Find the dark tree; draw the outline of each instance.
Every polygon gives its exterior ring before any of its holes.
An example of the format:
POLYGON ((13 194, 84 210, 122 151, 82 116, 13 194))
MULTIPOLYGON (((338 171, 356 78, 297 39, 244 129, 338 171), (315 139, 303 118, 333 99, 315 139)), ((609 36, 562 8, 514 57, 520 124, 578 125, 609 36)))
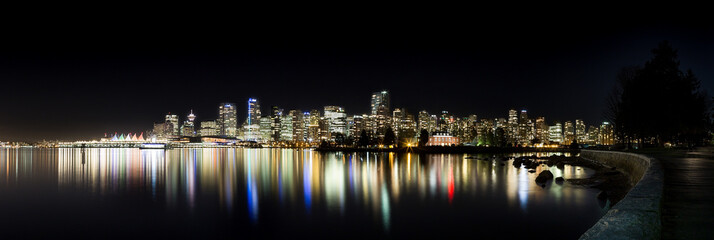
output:
POLYGON ((488 129, 484 129, 484 130, 480 136, 479 135, 477 145, 480 146, 493 146, 494 144, 494 140, 495 138, 494 133, 489 127, 488 129))
POLYGON ((406 143, 411 143, 412 139, 414 138, 416 134, 414 130, 403 130, 399 132, 398 141, 398 145, 400 146, 408 144, 406 143))
POLYGON ((344 134, 340 133, 335 133, 335 143, 338 145, 343 145, 345 142, 345 138, 344 134))
POLYGON ((361 147, 365 147, 369 145, 370 141, 369 136, 368 136, 366 131, 364 130, 362 130, 360 134, 360 136, 358 142, 358 146, 361 147))
POLYGON ((345 140, 344 144, 349 146, 353 146, 355 144, 355 140, 353 135, 350 135, 346 137, 345 140))
POLYGON ((707 94, 700 89, 700 82, 690 70, 682 73, 677 58, 677 52, 665 41, 652 51, 654 56, 641 68, 632 67, 621 70, 617 77, 617 86, 608 99, 608 109, 605 115, 614 122, 618 137, 627 144, 637 140, 642 143, 648 143, 662 145, 667 142, 692 145, 703 143, 707 136, 711 125, 707 94))
POLYGON ((429 132, 425 129, 421 129, 419 136, 418 146, 422 147, 427 145, 427 144, 429 140, 429 132))
POLYGON ((503 128, 499 127, 497 127, 495 133, 495 140, 494 145, 497 147, 506 147, 507 145, 507 141, 508 141, 505 130, 503 128))
POLYGON ((383 139, 382 144, 386 146, 387 145, 394 145, 396 141, 396 136, 394 132, 391 127, 386 129, 385 134, 383 139))

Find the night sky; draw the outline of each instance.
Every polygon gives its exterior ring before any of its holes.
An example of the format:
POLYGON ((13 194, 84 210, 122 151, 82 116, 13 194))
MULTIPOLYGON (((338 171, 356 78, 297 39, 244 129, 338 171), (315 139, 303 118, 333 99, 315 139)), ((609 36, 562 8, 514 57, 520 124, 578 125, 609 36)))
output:
POLYGON ((537 21, 526 20, 509 23, 466 18, 457 20, 395 19, 384 21, 314 19, 310 21, 255 19, 251 21, 203 21, 166 19, 132 24, 119 21, 85 24, 85 20, 49 22, 5 29, 0 47, 0 140, 6 141, 54 139, 69 140, 98 138, 107 133, 144 131, 152 128, 152 123, 162 121, 166 112, 176 113, 184 120, 190 109, 198 116, 197 120, 216 119, 218 103, 227 101, 237 103, 241 124, 246 114, 246 102, 249 97, 258 98, 265 115, 273 104, 285 109, 320 110, 326 105, 344 106, 349 115, 369 112, 370 93, 384 89, 391 91, 392 107, 404 107, 413 114, 425 109, 434 115, 445 109, 458 116, 476 114, 481 118, 507 117, 508 108, 527 109, 530 117, 545 116, 548 123, 583 118, 589 126, 604 121, 605 98, 614 85, 617 71, 624 66, 641 65, 652 56, 650 50, 663 40, 669 40, 679 52, 682 69, 691 68, 701 81, 703 89, 714 94, 714 27, 703 23, 655 21, 644 21, 614 24, 597 22, 537 21))

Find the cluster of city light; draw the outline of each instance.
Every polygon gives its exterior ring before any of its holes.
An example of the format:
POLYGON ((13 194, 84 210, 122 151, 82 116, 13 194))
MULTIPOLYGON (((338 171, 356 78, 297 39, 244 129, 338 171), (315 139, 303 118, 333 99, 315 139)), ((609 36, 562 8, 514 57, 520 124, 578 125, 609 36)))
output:
POLYGON ((614 145, 614 132, 612 126, 605 121, 600 127, 590 126, 589 130, 581 119, 550 125, 546 124, 545 117, 529 118, 526 110, 517 111, 511 108, 506 118, 479 118, 473 114, 466 117, 457 117, 444 110, 440 115, 430 114, 426 111, 420 111, 416 117, 403 108, 391 108, 388 90, 372 93, 369 113, 348 115, 342 106, 325 106, 323 111, 316 110, 304 111, 297 109, 285 110, 273 105, 267 113, 262 115, 259 102, 257 98, 249 98, 247 102, 247 116, 240 126, 238 119, 238 105, 231 103, 219 103, 217 118, 196 121, 197 117, 192 110, 182 123, 177 115, 168 113, 163 122, 155 123, 147 138, 130 134, 113 136, 105 141, 145 141, 149 139, 179 143, 197 142, 188 138, 199 138, 201 142, 208 142, 220 144, 237 145, 243 142, 251 142, 265 146, 286 147, 313 147, 326 143, 333 145, 355 145, 365 132, 369 140, 368 146, 373 147, 388 148, 402 146, 416 146, 423 129, 429 134, 426 146, 505 146, 558 147, 572 143, 614 145), (391 130, 394 134, 396 142, 390 143, 382 142, 386 133, 391 130))

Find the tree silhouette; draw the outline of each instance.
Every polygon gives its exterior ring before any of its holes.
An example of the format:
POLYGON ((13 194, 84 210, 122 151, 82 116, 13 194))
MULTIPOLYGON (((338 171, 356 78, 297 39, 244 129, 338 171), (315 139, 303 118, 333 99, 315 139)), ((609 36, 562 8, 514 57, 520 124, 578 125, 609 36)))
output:
POLYGON ((507 145, 507 141, 508 141, 505 130, 503 128, 499 127, 495 130, 494 136, 495 141, 494 144, 496 147, 506 147, 507 145))
POLYGON ((707 94, 700 89, 700 83, 691 70, 683 72, 679 68, 680 64, 677 58, 677 51, 666 41, 651 51, 654 56, 642 68, 634 67, 623 68, 617 75, 617 86, 610 95, 605 115, 613 121, 619 138, 628 144, 635 140, 644 143, 662 145, 666 142, 689 144, 701 144, 707 137, 711 124, 707 94))
POLYGON ((429 140, 429 132, 425 129, 421 129, 419 136, 419 138, 418 145, 421 147, 426 146, 429 140))
POLYGON ((398 136, 398 140, 397 144, 401 147, 403 145, 407 143, 410 143, 413 138, 414 138, 416 134, 414 130, 406 129, 400 131, 398 136))
POLYGON ((495 141, 494 132, 489 128, 485 129, 484 130, 480 136, 479 135, 477 145, 480 146, 493 146, 495 141))
POLYGON ((368 146, 370 141, 369 137, 366 132, 365 130, 362 130, 360 134, 360 136, 358 142, 358 146, 363 147, 364 147, 368 146))
POLYGON ((386 146, 387 145, 394 145, 396 141, 396 136, 394 132, 391 127, 390 127, 386 129, 385 134, 383 139, 382 144, 386 146))

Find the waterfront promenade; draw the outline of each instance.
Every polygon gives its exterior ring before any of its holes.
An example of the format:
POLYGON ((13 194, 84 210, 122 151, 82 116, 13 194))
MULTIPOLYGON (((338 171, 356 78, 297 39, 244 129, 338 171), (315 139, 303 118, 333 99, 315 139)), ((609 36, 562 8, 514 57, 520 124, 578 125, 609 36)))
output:
POLYGON ((703 147, 695 150, 655 151, 643 151, 642 153, 660 159, 664 172, 664 181, 662 209, 662 239, 710 239, 714 234, 714 197, 714 147, 703 147))

